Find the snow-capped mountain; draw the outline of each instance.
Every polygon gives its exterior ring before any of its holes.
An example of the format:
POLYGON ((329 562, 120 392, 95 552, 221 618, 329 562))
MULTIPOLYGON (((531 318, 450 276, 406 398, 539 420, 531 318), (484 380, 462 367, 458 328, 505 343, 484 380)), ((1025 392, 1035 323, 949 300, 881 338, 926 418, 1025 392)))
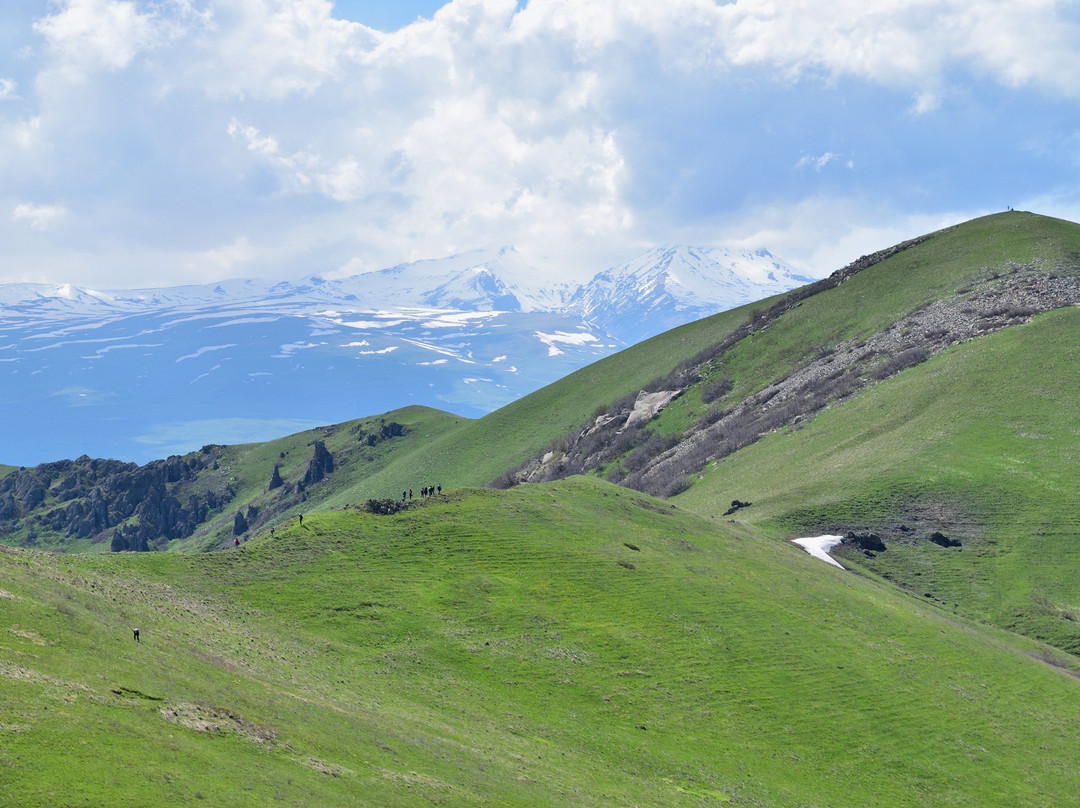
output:
POLYGON ((627 263, 598 274, 572 297, 569 306, 587 321, 606 330, 626 343, 631 344, 690 321, 783 292, 813 280, 799 274, 766 250, 735 251, 717 247, 711 248, 672 246, 652 250, 627 263))
POLYGON ((560 312, 577 289, 569 284, 542 284, 543 273, 530 264, 510 246, 497 250, 476 250, 440 259, 423 260, 327 283, 338 297, 351 295, 368 303, 389 307, 406 305, 479 311, 488 310, 531 312, 560 312))
POLYGON ((599 275, 582 287, 551 283, 512 248, 465 253, 337 279, 315 276, 279 283, 244 278, 212 284, 137 290, 94 290, 43 284, 0 285, 0 421, 4 426, 0 462, 26 465, 84 454, 142 462, 204 445, 264 440, 308 428, 418 403, 478 417, 627 345, 675 326, 806 282, 768 253, 740 253, 679 247, 656 251, 599 275))

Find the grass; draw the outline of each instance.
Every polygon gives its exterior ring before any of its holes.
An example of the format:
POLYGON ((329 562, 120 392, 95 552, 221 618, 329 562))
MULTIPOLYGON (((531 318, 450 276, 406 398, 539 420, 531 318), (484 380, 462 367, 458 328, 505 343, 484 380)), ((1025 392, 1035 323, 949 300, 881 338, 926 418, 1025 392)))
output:
MULTIPOLYGON (((992 215, 934 233, 927 240, 861 272, 826 293, 808 297, 766 329, 732 347, 714 366, 715 377, 729 376, 736 384, 729 400, 738 401, 789 374, 791 370, 819 351, 834 345, 878 333, 901 318, 945 296, 953 295, 978 279, 1007 270, 1009 263, 1043 263, 1053 268, 1080 252, 1080 229, 1074 223, 1018 212, 992 215)), ((768 309, 775 298, 740 309, 738 313, 768 309)), ((665 417, 681 425, 678 407, 665 417)), ((693 406, 693 397, 681 406, 693 406)))
MULTIPOLYGON (((259 514, 242 547, 215 553, 67 555, 0 549, 0 805, 574 805, 936 806, 1072 804, 1080 782, 1080 622, 1075 475, 1079 434, 1076 309, 1061 309, 949 350, 793 428, 779 431, 703 470, 693 487, 669 503, 581 477, 498 492, 476 487, 580 425, 598 408, 644 385, 740 327, 753 306, 688 325, 596 364, 476 422, 419 406, 294 435, 270 443, 218 448, 219 464, 199 485, 231 485, 236 498, 176 551, 229 543, 233 513, 252 504, 259 514), (872 558, 842 548, 835 553, 854 574, 821 563, 780 539, 849 529, 880 530, 890 548, 872 558), (265 490, 274 466, 295 487, 317 442, 325 441, 337 468, 318 488, 265 490), (447 492, 391 517, 358 511, 363 500, 441 483, 447 492), (392 420, 406 425, 406 435, 368 447, 356 435, 392 420), (934 529, 963 540, 962 548, 941 548, 926 540, 934 529), (729 519, 719 516, 735 498, 754 503, 729 519)), ((1024 261, 1053 267, 1080 252, 1080 227, 1011 212, 951 228, 803 303, 713 363, 708 377, 733 379, 723 403, 736 402, 835 342, 872 334, 921 306, 1024 261)), ((654 424, 660 432, 680 433, 705 407, 693 388, 654 424)))
POLYGON ((686 506, 711 514, 735 497, 755 503, 737 517, 785 535, 863 528, 893 531, 892 549, 872 560, 848 555, 848 561, 944 602, 957 603, 979 616, 1041 638, 1074 652, 1080 649, 1080 581, 1064 572, 1080 563, 1075 546, 1080 500, 1074 483, 1080 442, 1080 413, 1067 403, 1080 399, 1080 381, 1072 370, 1080 357, 1076 336, 1080 327, 1080 310, 1068 307, 954 349, 824 413, 804 428, 778 432, 709 468, 695 486, 677 499, 686 506), (963 541, 962 551, 947 551, 925 541, 935 529, 963 541), (900 523, 916 529, 907 539, 894 531, 900 523))
POLYGON ((873 581, 846 574, 742 525, 709 519, 597 481, 578 479, 503 492, 459 490, 393 517, 347 511, 316 514, 237 550, 206 555, 148 554, 75 557, 15 551, 0 554, 7 633, 0 640, 0 766, 5 774, 2 804, 51 805, 211 804, 371 805, 1004 805, 1065 803, 1080 785, 1078 681, 1036 659, 1057 652, 964 618, 873 581), (143 643, 130 639, 134 623, 142 629, 143 643))

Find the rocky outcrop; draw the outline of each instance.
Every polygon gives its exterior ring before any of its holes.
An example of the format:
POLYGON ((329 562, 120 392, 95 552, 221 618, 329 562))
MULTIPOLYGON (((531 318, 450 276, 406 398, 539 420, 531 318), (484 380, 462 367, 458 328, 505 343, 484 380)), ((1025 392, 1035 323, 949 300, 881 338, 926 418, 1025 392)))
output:
POLYGON ((368 513, 380 515, 391 515, 410 508, 410 504, 404 501, 393 499, 369 499, 364 503, 363 510, 368 513))
POLYGON ((726 516, 736 513, 740 509, 749 507, 753 504, 750 502, 744 502, 736 499, 731 502, 730 507, 725 511, 723 515, 726 516))
POLYGON ((332 454, 327 450, 324 441, 316 441, 314 445, 314 453, 302 481, 305 487, 324 479, 326 474, 334 472, 334 460, 332 454))
POLYGON ((672 401, 682 394, 683 390, 668 390, 649 392, 643 390, 638 394, 633 408, 623 424, 623 429, 637 427, 653 419, 672 401))
POLYGON ((853 546, 864 551, 879 552, 884 552, 887 548, 880 536, 875 533, 867 531, 849 531, 843 538, 843 544, 849 546, 853 546))
POLYGON ((17 524, 25 523, 33 534, 52 533, 68 538, 105 540, 111 530, 111 545, 114 550, 148 550, 154 543, 190 536, 212 511, 224 506, 234 496, 227 484, 201 486, 189 494, 183 490, 216 462, 216 457, 200 452, 183 457, 175 456, 141 466, 113 460, 91 459, 85 455, 73 461, 60 461, 14 472, 0 480, 0 536, 12 532, 17 524))
POLYGON ((405 426, 395 421, 387 422, 383 419, 380 419, 380 429, 373 431, 369 431, 365 430, 358 425, 352 429, 357 436, 359 442, 368 446, 373 447, 385 441, 405 435, 407 431, 405 426))
POLYGON ((962 546, 961 540, 955 539, 951 539, 939 531, 935 531, 930 535, 929 540, 935 544, 945 548, 952 547, 958 547, 962 546))

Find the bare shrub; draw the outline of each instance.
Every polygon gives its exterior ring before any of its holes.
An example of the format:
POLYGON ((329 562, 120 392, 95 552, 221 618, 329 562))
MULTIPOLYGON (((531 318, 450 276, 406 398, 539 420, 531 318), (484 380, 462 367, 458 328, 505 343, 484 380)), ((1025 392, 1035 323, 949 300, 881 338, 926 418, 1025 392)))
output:
POLYGON ((701 392, 701 396, 703 403, 711 403, 724 396, 732 390, 734 386, 732 379, 728 377, 724 377, 708 383, 703 386, 701 392))
POLYGON ((731 413, 730 409, 717 406, 713 406, 706 410, 699 420, 698 424, 699 428, 704 428, 713 425, 731 413))
POLYGON ((879 364, 870 370, 871 377, 877 380, 882 380, 926 360, 929 354, 928 349, 921 347, 915 347, 904 350, 879 364))

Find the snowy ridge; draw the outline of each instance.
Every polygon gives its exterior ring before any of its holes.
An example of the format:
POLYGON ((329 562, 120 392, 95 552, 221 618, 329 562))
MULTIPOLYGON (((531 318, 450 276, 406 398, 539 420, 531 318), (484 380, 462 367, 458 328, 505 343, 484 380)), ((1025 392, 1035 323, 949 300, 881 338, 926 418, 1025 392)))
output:
POLYGON ((654 249, 627 263, 598 274, 573 297, 570 304, 585 320, 608 330, 625 341, 633 342, 683 323, 783 292, 812 281, 796 272, 766 250, 736 251, 720 247, 708 248, 672 246, 654 249), (654 331, 656 324, 665 326, 654 331))
POLYGON ((419 261, 337 280, 314 276, 278 283, 249 279, 168 288, 100 291, 55 284, 0 284, 0 418, 7 430, 0 462, 26 465, 84 454, 142 462, 214 443, 242 443, 266 440, 303 429, 419 403, 476 418, 635 342, 680 324, 796 286, 802 279, 766 252, 738 253, 717 249, 673 247, 654 251, 598 275, 585 286, 552 283, 512 248, 472 251, 442 259, 419 261))

